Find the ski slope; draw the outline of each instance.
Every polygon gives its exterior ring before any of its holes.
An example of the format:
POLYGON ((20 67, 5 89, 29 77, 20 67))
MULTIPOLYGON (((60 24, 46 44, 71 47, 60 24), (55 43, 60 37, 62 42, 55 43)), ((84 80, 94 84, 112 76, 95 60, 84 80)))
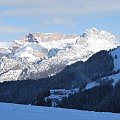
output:
POLYGON ((27 105, 19 105, 4 103, 0 103, 0 120, 120 120, 120 114, 108 113, 91 112, 85 111, 73 110, 57 108, 53 108, 43 107, 27 105))

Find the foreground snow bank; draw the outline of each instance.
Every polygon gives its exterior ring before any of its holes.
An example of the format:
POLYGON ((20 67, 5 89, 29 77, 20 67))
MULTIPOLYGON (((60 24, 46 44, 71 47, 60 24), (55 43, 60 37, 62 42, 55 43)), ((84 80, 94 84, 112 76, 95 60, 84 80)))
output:
POLYGON ((106 120, 120 120, 120 114, 106 113, 89 112, 87 111, 72 110, 57 108, 40 107, 35 106, 23 105, 18 105, 12 104, 0 103, 0 120, 103 120, 101 119, 106 120))

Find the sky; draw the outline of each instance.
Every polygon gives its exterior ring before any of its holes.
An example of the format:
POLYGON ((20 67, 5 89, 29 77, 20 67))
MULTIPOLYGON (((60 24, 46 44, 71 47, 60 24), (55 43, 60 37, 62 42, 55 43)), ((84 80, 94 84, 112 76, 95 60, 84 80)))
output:
POLYGON ((120 41, 120 0, 1 0, 0 3, 0 41, 13 41, 13 40, 22 38, 26 33, 41 32, 49 33, 54 32, 58 32, 68 34, 75 34, 79 35, 83 34, 85 30, 94 27, 98 29, 107 31, 113 33, 120 41))

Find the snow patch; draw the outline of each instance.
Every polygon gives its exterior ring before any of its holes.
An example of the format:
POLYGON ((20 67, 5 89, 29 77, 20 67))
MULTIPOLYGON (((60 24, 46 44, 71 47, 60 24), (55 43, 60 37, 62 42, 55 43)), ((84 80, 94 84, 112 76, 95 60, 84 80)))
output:
POLYGON ((120 81, 120 73, 112 75, 111 75, 107 77, 102 78, 104 79, 108 79, 113 81, 112 82, 113 88, 116 84, 116 83, 120 81))
POLYGON ((101 84, 94 82, 90 82, 92 83, 88 83, 85 88, 87 90, 95 87, 101 84))
POLYGON ((114 69, 116 72, 119 68, 120 70, 120 47, 118 47, 118 48, 112 51, 111 54, 114 59, 114 69))

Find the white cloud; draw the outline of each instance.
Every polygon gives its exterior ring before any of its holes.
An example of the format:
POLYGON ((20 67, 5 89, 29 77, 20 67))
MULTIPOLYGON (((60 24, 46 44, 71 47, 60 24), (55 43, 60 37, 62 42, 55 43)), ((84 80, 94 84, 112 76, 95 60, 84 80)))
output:
MULTIPOLYGON (((10 17, 10 18, 14 19, 15 15, 18 18, 34 19, 30 26, 33 24, 37 24, 37 26, 43 26, 40 24, 38 25, 38 24, 33 21, 35 20, 39 20, 42 24, 51 25, 49 24, 56 25, 62 25, 66 27, 71 27, 75 26, 75 19, 78 17, 85 15, 97 13, 99 17, 99 13, 101 13, 106 16, 107 15, 112 13, 114 15, 117 11, 119 14, 120 10, 120 0, 1 0, 0 3, 0 7, 1 5, 3 9, 0 9, 0 18, 4 20, 5 19, 10 17)), ((12 26, 4 26, 4 29, 2 30, 9 31, 10 31, 11 28, 11 31, 24 31, 24 29, 20 28, 16 28, 12 26)))
POLYGON ((76 16, 79 15, 84 15, 93 13, 104 12, 102 13, 109 12, 116 12, 116 11, 120 12, 120 0, 65 0, 31 0, 5 0, 0 2, 0 6, 11 6, 11 9, 4 10, 0 12, 0 15, 6 15, 21 16, 44 15, 52 15, 57 14, 72 15, 76 16))
POLYGON ((7 6, 11 7, 9 6, 14 7, 18 7, 23 6, 27 7, 32 5, 32 6, 36 5, 40 5, 43 4, 41 5, 46 4, 53 4, 61 2, 58 0, 3 0, 5 1, 0 1, 0 6, 7 6))
POLYGON ((66 27, 74 27, 75 25, 72 19, 64 18, 60 17, 62 18, 58 17, 53 17, 55 18, 47 19, 45 22, 45 24, 50 25, 62 25, 66 27))
POLYGON ((0 33, 23 33, 28 31, 23 28, 21 28, 14 26, 8 25, 0 24, 0 33))

